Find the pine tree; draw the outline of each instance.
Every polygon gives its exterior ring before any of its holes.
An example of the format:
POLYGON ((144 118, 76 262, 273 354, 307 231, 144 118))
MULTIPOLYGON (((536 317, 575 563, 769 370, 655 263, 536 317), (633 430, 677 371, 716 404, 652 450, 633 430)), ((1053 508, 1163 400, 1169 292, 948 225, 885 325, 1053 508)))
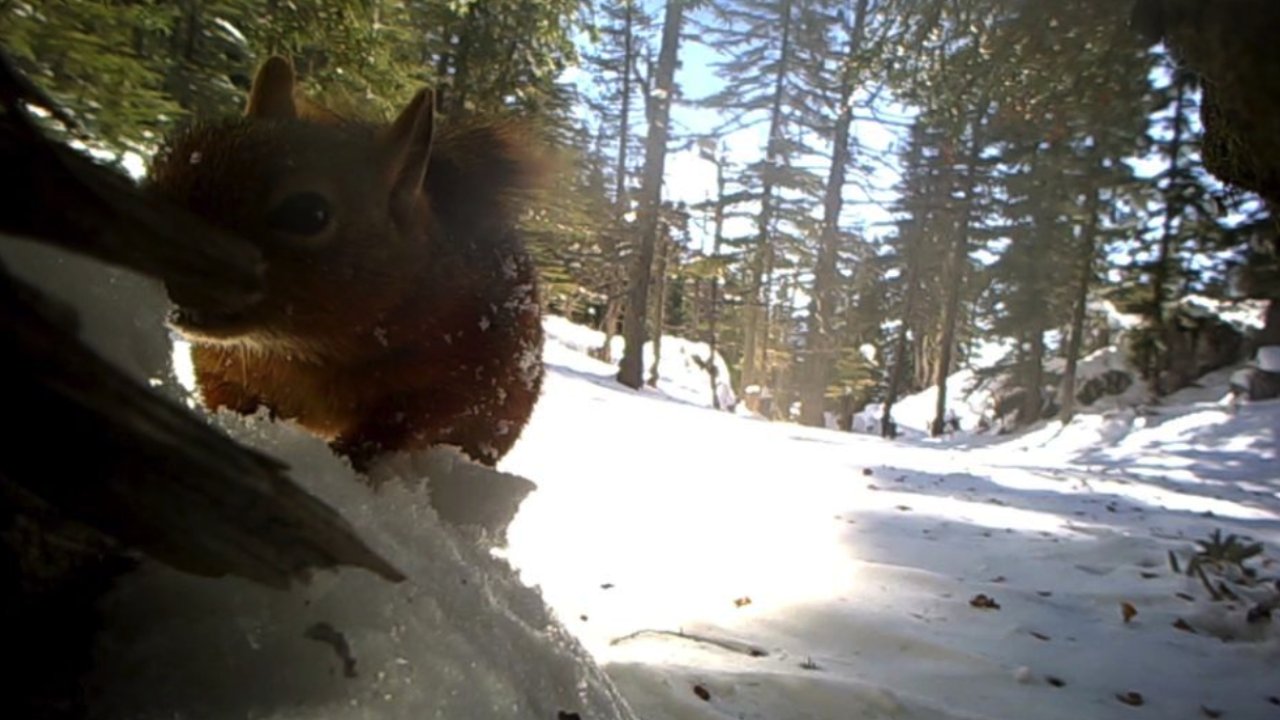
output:
POLYGON ((774 273, 785 271, 786 258, 779 257, 788 245, 800 245, 793 221, 808 214, 794 209, 797 196, 812 195, 818 184, 812 174, 796 164, 797 157, 812 152, 801 132, 810 100, 800 57, 803 29, 813 27, 817 4, 811 0, 742 0, 719 3, 712 7, 712 21, 701 28, 707 43, 727 58, 715 66, 725 85, 703 103, 724 113, 726 128, 764 126, 766 138, 762 160, 748 166, 744 183, 758 203, 755 238, 749 250, 742 323, 741 382, 745 385, 761 383, 769 351, 769 325, 774 273))
POLYGON ((646 141, 645 170, 640 196, 639 221, 639 251, 633 263, 629 284, 629 295, 624 324, 625 347, 618 374, 619 383, 638 390, 643 382, 643 349, 646 338, 646 312, 648 305, 650 278, 657 240, 661 191, 669 132, 670 110, 675 88, 674 81, 684 9, 683 0, 667 0, 660 55, 650 96, 648 137, 646 141))
POLYGON ((808 314, 803 370, 801 423, 821 427, 824 423, 825 396, 831 370, 838 353, 835 338, 836 307, 839 291, 837 263, 840 218, 843 207, 847 165, 850 159, 850 131, 853 121, 855 91, 861 79, 860 50, 866 30, 869 0, 858 0, 846 29, 848 47, 841 69, 835 108, 836 116, 832 138, 831 160, 824 193, 822 222, 814 274, 813 292, 808 314))

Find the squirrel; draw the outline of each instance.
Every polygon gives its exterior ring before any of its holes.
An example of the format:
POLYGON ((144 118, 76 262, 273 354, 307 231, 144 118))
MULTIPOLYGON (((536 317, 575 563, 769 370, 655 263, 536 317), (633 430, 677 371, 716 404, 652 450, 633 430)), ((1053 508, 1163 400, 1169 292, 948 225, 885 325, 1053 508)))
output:
POLYGON ((191 293, 171 284, 167 289, 175 306, 169 324, 190 341, 198 391, 206 407, 252 414, 264 405, 274 417, 291 419, 321 437, 362 471, 380 454, 445 444, 458 446, 474 460, 492 467, 513 446, 530 416, 541 389, 543 336, 536 270, 515 223, 521 194, 536 187, 545 168, 524 127, 512 121, 473 121, 437 128, 433 93, 424 87, 389 125, 347 120, 296 93, 293 66, 278 55, 263 62, 252 84, 244 117, 195 125, 172 136, 152 159, 146 189, 256 243, 265 259, 265 293, 248 308, 213 307, 193 301, 191 293))

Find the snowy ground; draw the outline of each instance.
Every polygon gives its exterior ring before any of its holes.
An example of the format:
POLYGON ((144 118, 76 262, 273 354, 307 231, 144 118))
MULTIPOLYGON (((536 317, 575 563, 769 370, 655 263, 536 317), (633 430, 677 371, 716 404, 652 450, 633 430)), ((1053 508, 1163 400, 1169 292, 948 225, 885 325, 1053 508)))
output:
MULTIPOLYGON (((1263 540, 1272 558, 1280 544, 1280 403, 1260 403, 1231 414, 1220 404, 1226 373, 1147 415, 1128 409, 1082 416, 1065 430, 1052 424, 1013 439, 960 437, 947 444, 810 430, 705 409, 710 387, 696 369, 697 344, 664 342, 664 381, 640 393, 621 389, 612 369, 581 352, 596 342, 588 332, 551 318, 546 391, 532 424, 501 468, 537 482, 508 532, 514 574, 477 536, 441 522, 426 500, 434 476, 461 474, 448 453, 393 459, 379 469, 384 488, 375 493, 319 441, 284 423, 223 416, 212 421, 236 437, 288 461, 298 482, 333 505, 410 579, 393 586, 356 569, 319 574, 312 584, 283 593, 231 579, 196 579, 153 564, 123 579, 102 602, 103 626, 89 683, 102 691, 95 718, 526 718, 574 720, 733 718, 1122 718, 1280 718, 1280 639, 1270 623, 1245 624, 1247 602, 1211 603, 1200 584, 1170 570, 1165 556, 1218 528, 1263 540), (972 607, 979 593, 1000 608, 972 607), (1125 623, 1122 602, 1138 613, 1125 623)), ((46 250, 4 246, 4 262, 77 306, 84 338, 139 380, 180 396, 167 361, 172 349, 160 319, 167 304, 154 284, 46 250)), ((1280 573, 1271 558, 1256 564, 1265 576, 1280 573)))
POLYGON ((1011 440, 986 438, 901 442, 734 417, 651 391, 629 392, 612 383, 613 370, 559 341, 555 328, 545 356, 552 370, 531 427, 501 467, 539 484, 511 526, 509 557, 613 678, 638 715, 649 720, 708 718, 1113 718, 1280 718, 1280 633, 1269 623, 1245 623, 1246 602, 1213 604, 1201 583, 1169 569, 1168 551, 1187 559, 1196 540, 1219 528, 1265 542, 1268 557, 1255 564, 1265 576, 1280 573, 1280 403, 1259 403, 1232 414, 1217 402, 1225 391, 1225 374, 1145 415, 1126 409, 1082 416, 1065 429, 1055 423, 1011 440), (973 607, 970 600, 983 593, 1000 609, 973 607), (1126 623, 1123 603, 1137 611, 1126 623))

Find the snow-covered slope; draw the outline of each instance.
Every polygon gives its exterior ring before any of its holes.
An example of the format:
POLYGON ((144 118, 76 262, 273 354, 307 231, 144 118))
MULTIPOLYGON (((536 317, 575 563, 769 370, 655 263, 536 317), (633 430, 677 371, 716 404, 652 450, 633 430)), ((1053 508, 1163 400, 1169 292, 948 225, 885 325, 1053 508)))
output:
MULTIPOLYGON (((509 557, 612 676, 640 716, 650 720, 710 718, 1080 718, 1186 717, 1269 718, 1280 712, 1275 670, 1280 659, 1280 637, 1270 622, 1246 623, 1249 601, 1213 603, 1201 583, 1169 568, 1169 551, 1185 562, 1198 540, 1216 528, 1264 541, 1266 557, 1252 563, 1264 577, 1280 575, 1280 403, 1258 403, 1232 412, 1208 398, 1187 396, 1141 415, 1129 410, 1085 415, 1065 429, 1057 425, 973 450, 937 441, 889 442, 873 437, 748 420, 619 388, 609 380, 614 369, 553 343, 546 394, 527 433, 502 466, 540 484, 512 525, 509 557), (1000 607, 974 607, 980 594, 1000 607)), ((1238 589, 1265 600, 1265 587, 1238 589)))

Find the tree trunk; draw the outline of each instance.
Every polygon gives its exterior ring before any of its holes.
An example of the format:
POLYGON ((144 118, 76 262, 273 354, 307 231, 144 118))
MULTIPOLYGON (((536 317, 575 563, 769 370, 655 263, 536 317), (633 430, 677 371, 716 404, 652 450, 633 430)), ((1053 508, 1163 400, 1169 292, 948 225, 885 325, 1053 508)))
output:
POLYGON ((916 264, 909 259, 906 277, 906 293, 902 318, 894 344, 894 362, 890 375, 881 420, 881 437, 891 437, 897 433, 891 432, 892 407, 896 402, 905 370, 906 365, 908 334, 910 321, 913 316, 917 298, 916 264))
POLYGON ((760 307, 760 314, 761 318, 759 347, 760 353, 758 368, 763 383, 772 387, 775 384, 769 361, 769 351, 771 339, 771 330, 773 302, 773 285, 775 257, 771 246, 765 248, 765 265, 762 286, 762 303, 760 307))
POLYGON ((1099 191, 1095 186, 1090 192, 1087 207, 1086 223, 1082 231, 1082 242, 1080 264, 1077 276, 1070 331, 1065 357, 1066 363, 1058 394, 1060 410, 1059 416, 1064 424, 1070 422, 1075 412, 1076 375, 1083 342, 1084 324, 1086 316, 1088 294, 1093 275, 1093 269, 1099 208, 1099 191))
POLYGON ((451 59, 453 72, 447 95, 447 103, 441 106, 443 113, 449 116, 460 117, 465 114, 466 91, 469 83, 469 70, 471 50, 471 39, 470 26, 473 18, 479 10, 479 3, 473 3, 468 8, 460 28, 457 45, 451 59))
POLYGON ((637 390, 643 385, 643 348, 646 338, 646 315, 651 271, 657 238, 660 201, 669 130, 669 118, 684 6, 683 0, 668 0, 665 13, 663 35, 655 83, 650 100, 652 111, 646 143, 645 171, 641 192, 640 223, 640 247, 631 272, 628 303, 624 323, 625 345, 617 379, 622 384, 637 390))
POLYGON ((756 383, 757 375, 758 333, 761 296, 764 270, 764 246, 756 247, 752 255, 748 286, 743 311, 744 322, 741 379, 742 386, 745 387, 756 383))
POLYGON ((1280 345, 1280 298, 1276 298, 1269 301, 1268 308, 1265 318, 1264 327, 1258 336, 1258 344, 1262 346, 1275 345, 1280 345))
POLYGON ((653 357, 648 384, 655 388, 660 377, 659 372, 661 357, 661 342, 666 323, 667 268, 672 245, 672 240, 664 231, 659 238, 660 246, 657 251, 657 257, 654 270, 654 275, 656 279, 653 303, 653 357))
POLYGON ((824 410, 826 388, 829 381, 836 347, 831 333, 838 290, 837 259, 839 240, 839 218, 843 204, 843 191, 849 157, 849 135, 853 116, 852 97, 856 80, 853 62, 860 45, 869 0, 858 0, 851 30, 840 95, 839 115, 836 121, 831 162, 824 197, 823 222, 815 271, 814 289, 809 309, 804 369, 801 390, 801 424, 819 428, 825 425, 824 410))
POLYGON ((1025 396, 1024 405, 1019 414, 1020 425, 1027 426, 1039 420, 1042 414, 1043 406, 1043 365, 1045 349, 1043 328, 1037 327, 1028 332, 1030 353, 1025 366, 1026 374, 1025 382, 1027 392, 1025 396))
POLYGON ((621 102, 619 126, 619 142, 616 168, 614 201, 616 214, 620 219, 628 210, 626 203, 626 180, 628 150, 630 135, 630 114, 632 90, 632 70, 635 63, 633 41, 633 0, 624 0, 625 9, 624 68, 622 74, 621 102))
POLYGON ((684 331, 687 337, 697 337, 701 326, 702 286, 701 278, 694 276, 691 280, 692 287, 689 289, 690 279, 683 279, 680 286, 682 295, 687 308, 687 326, 684 331))
MULTIPOLYGON (((935 415, 930 428, 931 436, 937 437, 943 434, 947 401, 947 389, 946 382, 949 375, 959 311, 960 290, 963 283, 964 266, 968 261, 968 247, 966 229, 958 225, 955 230, 956 236, 951 249, 951 271, 945 303, 943 321, 939 336, 938 358, 933 381, 937 389, 935 415)), ((960 222, 967 224, 967 219, 960 222)))
POLYGON ((604 334, 604 341, 598 352, 598 358, 604 362, 612 363, 612 340, 614 336, 618 318, 622 310, 622 299, 618 297, 610 297, 607 301, 601 330, 604 334))
POLYGON ((938 357, 934 381, 937 388, 935 415, 930 428, 930 436, 937 437, 943 435, 947 403, 947 378, 951 371, 951 364, 960 310, 960 291, 965 279, 969 248, 969 222, 981 146, 980 139, 980 119, 975 118, 972 125, 970 150, 968 154, 962 205, 956 218, 955 233, 950 259, 951 266, 942 326, 939 335, 938 357))
POLYGON ((1170 261, 1173 250, 1175 223, 1181 214, 1182 202, 1177 193, 1182 172, 1180 157, 1183 138, 1183 117, 1188 87, 1182 79, 1177 79, 1173 118, 1174 124, 1170 148, 1168 176, 1169 190, 1166 195, 1166 207, 1156 261, 1152 276, 1152 289, 1153 295, 1150 313, 1155 342, 1149 355, 1147 365, 1148 378, 1152 395, 1157 398, 1164 396, 1163 373, 1167 360, 1161 349, 1165 341, 1166 321, 1164 314, 1165 295, 1169 280, 1170 261))
POLYGON ((768 299, 761 296, 765 266, 773 223, 775 175, 774 171, 782 143, 782 110, 786 76, 790 69, 792 17, 792 0, 783 0, 781 10, 781 41, 770 116, 769 136, 766 147, 765 166, 762 178, 761 207, 758 221, 757 248, 752 267, 752 275, 747 297, 748 308, 745 316, 742 382, 744 386, 755 383, 757 379, 756 357, 762 308, 767 306, 768 299))
MULTIPOLYGON (((718 367, 716 363, 718 330, 717 326, 719 305, 719 269, 717 265, 711 279, 709 317, 709 353, 707 368, 712 395, 713 408, 721 409, 718 390, 718 367)), ((717 173, 717 198, 715 212, 715 224, 712 254, 713 259, 718 263, 723 236, 725 197, 725 182, 720 149, 717 148, 715 162, 717 173)))

